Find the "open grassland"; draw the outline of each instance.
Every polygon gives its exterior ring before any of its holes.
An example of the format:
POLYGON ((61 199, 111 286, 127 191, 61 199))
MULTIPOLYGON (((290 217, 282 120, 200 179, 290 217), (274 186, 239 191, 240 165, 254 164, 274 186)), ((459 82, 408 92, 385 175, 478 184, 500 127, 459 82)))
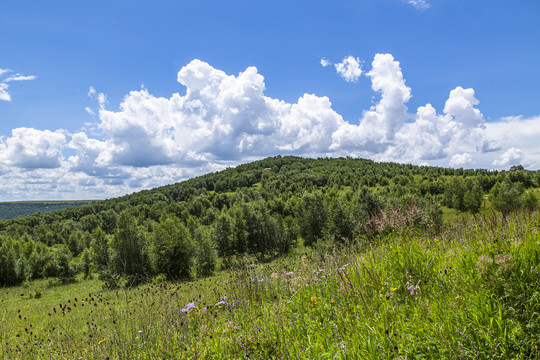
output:
POLYGON ((239 358, 264 359, 535 359, 540 357, 540 215, 521 213, 512 216, 503 223, 501 217, 479 218, 457 224, 436 237, 407 232, 396 234, 341 250, 316 246, 319 251, 303 250, 271 263, 257 266, 248 259, 238 269, 222 272, 216 276, 191 282, 175 283, 158 281, 137 287, 111 291, 102 290, 98 280, 84 280, 68 285, 51 285, 44 279, 23 287, 1 289, 0 337, 2 357, 8 359, 154 359, 158 358, 215 359, 239 358))

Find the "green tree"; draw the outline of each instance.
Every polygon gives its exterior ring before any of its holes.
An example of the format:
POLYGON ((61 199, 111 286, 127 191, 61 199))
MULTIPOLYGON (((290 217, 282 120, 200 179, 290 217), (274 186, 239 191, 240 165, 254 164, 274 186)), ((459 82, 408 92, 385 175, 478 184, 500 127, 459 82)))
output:
POLYGON ((353 236, 355 225, 352 214, 352 211, 346 199, 342 196, 338 196, 329 200, 328 223, 328 235, 336 242, 348 242, 353 240, 353 236))
POLYGON ((356 221, 364 222, 368 218, 379 213, 384 207, 384 203, 382 199, 376 194, 368 188, 364 186, 361 186, 358 191, 354 194, 353 199, 353 216, 356 221))
POLYGON ((496 210, 501 212, 504 219, 510 213, 517 210, 521 208, 522 204, 522 199, 521 194, 523 193, 523 189, 520 183, 513 183, 507 180, 500 182, 496 183, 491 190, 489 195, 489 199, 493 206, 496 210))
POLYGON ((465 193, 463 197, 463 207, 473 213, 477 213, 481 206, 483 197, 483 192, 480 186, 477 181, 473 181, 470 185, 465 193))
POLYGON ((213 274, 215 270, 217 261, 216 250, 214 244, 211 239, 209 233, 205 229, 199 228, 195 235, 196 240, 197 244, 196 257, 196 264, 197 276, 209 276, 213 274))
POLYGON ((85 248, 81 256, 81 258, 80 267, 83 272, 84 276, 84 279, 88 279, 91 278, 92 268, 92 249, 90 248, 85 248))
POLYGON ((107 234, 111 234, 116 230, 117 224, 117 220, 118 216, 116 212, 112 209, 108 209, 108 210, 100 212, 99 216, 101 220, 101 227, 107 234))
POLYGON ((534 210, 538 209, 539 203, 538 199, 535 194, 534 191, 535 190, 531 190, 526 192, 522 195, 523 199, 522 199, 524 207, 530 212, 534 211, 534 210))
POLYGON ((66 246, 60 245, 55 249, 54 254, 54 259, 56 266, 56 272, 55 276, 60 280, 65 283, 69 282, 74 280, 75 275, 75 271, 71 265, 71 260, 72 254, 66 246))
POLYGON ((312 192, 305 192, 301 198, 298 211, 297 217, 301 235, 304 240, 304 245, 312 246, 316 241, 322 237, 327 220, 328 215, 324 203, 324 195, 319 191, 312 192))
POLYGON ((227 257, 233 255, 236 250, 234 246, 233 239, 234 234, 233 231, 233 220, 227 212, 222 212, 218 217, 214 224, 213 230, 211 234, 212 241, 216 244, 217 249, 219 256, 223 257, 227 257))
POLYGON ((281 254, 285 254, 289 252, 297 243, 299 235, 299 227, 297 223, 294 218, 290 215, 289 215, 282 219, 284 235, 283 238, 283 242, 278 244, 278 252, 281 254))
POLYGON ((0 286, 8 285, 9 286, 20 284, 22 281, 22 276, 17 271, 17 260, 15 252, 12 245, 11 241, 5 239, 0 247, 0 286))
POLYGON ((127 211, 123 211, 119 216, 118 221, 118 228, 110 243, 111 257, 111 266, 112 274, 117 275, 127 275, 135 282, 142 280, 142 277, 147 274, 148 268, 148 259, 145 247, 145 237, 142 229, 138 228, 135 219, 127 211))
MULTIPOLYGON (((444 201, 444 205, 448 207, 453 208, 460 211, 464 211, 468 210, 464 203, 464 197, 467 190, 465 183, 462 178, 454 177, 448 184, 443 197, 444 201)), ((473 200, 472 198, 469 200, 473 200)))
POLYGON ((109 236, 100 228, 96 228, 92 233, 92 239, 90 244, 91 252, 91 259, 92 263, 98 272, 102 273, 108 271, 110 265, 109 242, 109 236))
POLYGON ((150 256, 153 269, 155 273, 164 274, 170 279, 189 278, 190 274, 190 270, 193 260, 194 250, 189 232, 186 227, 179 218, 173 216, 162 219, 151 235, 150 256))

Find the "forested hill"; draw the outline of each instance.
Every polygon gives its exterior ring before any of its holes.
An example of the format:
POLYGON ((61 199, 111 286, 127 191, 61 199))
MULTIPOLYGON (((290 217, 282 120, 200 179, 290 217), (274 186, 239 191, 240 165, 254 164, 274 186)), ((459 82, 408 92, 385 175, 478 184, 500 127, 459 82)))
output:
POLYGON ((12 219, 21 216, 27 216, 39 212, 46 212, 60 210, 70 207, 85 205, 90 203, 90 201, 17 201, 15 202, 0 202, 0 219, 12 219))
POLYGON ((534 193, 526 190, 538 186, 540 173, 522 170, 498 172, 494 171, 453 169, 390 163, 377 163, 369 160, 348 158, 328 158, 310 159, 276 156, 205 175, 179 183, 67 209, 0 221, 0 284, 17 284, 25 279, 53 276, 70 278, 76 271, 99 272, 103 279, 115 279, 119 276, 139 278, 153 274, 163 274, 171 278, 207 275, 216 269, 216 256, 225 267, 240 255, 247 254, 261 258, 277 256, 287 252, 299 242, 309 246, 322 242, 341 244, 359 240, 404 226, 435 232, 442 224, 441 206, 462 211, 478 212, 485 203, 484 196, 489 194, 490 204, 504 213, 525 206, 536 206, 534 193))

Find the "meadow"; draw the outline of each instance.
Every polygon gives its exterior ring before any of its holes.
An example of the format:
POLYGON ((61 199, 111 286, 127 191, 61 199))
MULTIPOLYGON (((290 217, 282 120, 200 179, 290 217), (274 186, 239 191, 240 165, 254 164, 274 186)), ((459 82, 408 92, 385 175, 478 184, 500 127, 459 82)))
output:
POLYGON ((521 211, 504 218, 495 213, 464 219, 438 233, 404 230, 339 247, 321 242, 312 247, 299 247, 284 257, 262 264, 246 255, 233 268, 209 277, 183 282, 172 282, 156 276, 150 283, 110 290, 103 289, 101 281, 79 277, 70 285, 44 279, 0 290, 0 351, 4 359, 362 359, 534 359, 540 357, 540 214, 521 211))

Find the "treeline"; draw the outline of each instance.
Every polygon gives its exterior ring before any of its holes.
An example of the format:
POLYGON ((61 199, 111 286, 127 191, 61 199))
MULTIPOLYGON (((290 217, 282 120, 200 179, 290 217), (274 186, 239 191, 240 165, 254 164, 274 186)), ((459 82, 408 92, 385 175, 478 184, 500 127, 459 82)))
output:
POLYGON ((416 166, 348 158, 330 159, 308 159, 278 156, 209 174, 179 183, 78 207, 9 220, 0 221, 0 285, 15 285, 27 280, 52 276, 68 282, 80 271, 87 276, 96 273, 111 286, 139 282, 158 274, 177 279, 209 275, 218 268, 234 267, 246 254, 261 259, 267 259, 287 253, 301 241, 308 246, 345 245, 354 241, 366 241, 375 236, 398 229, 413 228, 436 232, 442 225, 441 205, 463 211, 479 212, 487 194, 493 206, 504 214, 523 207, 533 209, 538 205, 534 194, 526 189, 539 186, 540 173, 527 171, 499 172, 416 166))

